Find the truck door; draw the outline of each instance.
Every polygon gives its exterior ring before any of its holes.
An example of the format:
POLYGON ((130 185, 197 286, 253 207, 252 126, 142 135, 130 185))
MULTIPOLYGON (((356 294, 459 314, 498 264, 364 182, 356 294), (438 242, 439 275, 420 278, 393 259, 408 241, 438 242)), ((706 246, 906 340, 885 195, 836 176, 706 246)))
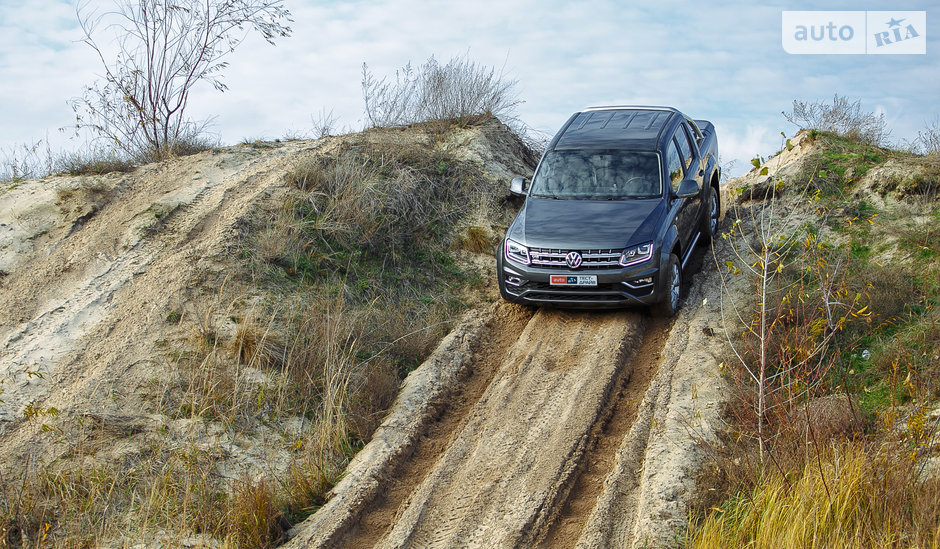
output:
MULTIPOLYGON (((675 219, 683 254, 686 253, 698 228, 698 214, 701 207, 700 194, 690 198, 682 199, 675 197, 675 193, 683 179, 695 179, 695 174, 698 170, 694 164, 685 132, 681 126, 667 144, 666 156, 667 168, 672 189, 672 208, 676 208, 675 219)), ((697 181, 701 190, 701 177, 697 181)))

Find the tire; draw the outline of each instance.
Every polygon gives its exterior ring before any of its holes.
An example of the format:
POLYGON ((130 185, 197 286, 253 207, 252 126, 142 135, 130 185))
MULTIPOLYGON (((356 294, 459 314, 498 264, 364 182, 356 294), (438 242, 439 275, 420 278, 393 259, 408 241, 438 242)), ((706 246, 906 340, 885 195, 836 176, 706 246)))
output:
POLYGON ((702 220, 702 225, 700 229, 702 244, 708 244, 717 233, 720 215, 720 210, 718 200, 717 191, 713 186, 709 185, 707 195, 705 199, 705 214, 702 220))
POLYGON ((651 307, 651 312, 654 316, 667 318, 674 316, 679 309, 682 289, 682 274, 677 254, 670 254, 669 261, 665 270, 666 280, 663 289, 663 300, 651 307))

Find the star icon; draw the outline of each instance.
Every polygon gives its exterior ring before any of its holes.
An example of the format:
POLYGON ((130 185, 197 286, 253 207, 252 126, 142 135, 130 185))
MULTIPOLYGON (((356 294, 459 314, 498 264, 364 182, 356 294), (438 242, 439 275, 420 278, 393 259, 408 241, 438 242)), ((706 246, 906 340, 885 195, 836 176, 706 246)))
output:
POLYGON ((901 24, 905 19, 896 20, 892 17, 889 22, 885 23, 891 28, 895 28, 900 26, 901 24))

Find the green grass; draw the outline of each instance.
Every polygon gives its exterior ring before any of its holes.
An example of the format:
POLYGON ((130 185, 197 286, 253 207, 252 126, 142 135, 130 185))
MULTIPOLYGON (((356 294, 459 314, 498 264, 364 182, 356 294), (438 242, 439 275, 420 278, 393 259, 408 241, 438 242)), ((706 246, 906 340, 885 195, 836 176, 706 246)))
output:
POLYGON ((813 132, 810 137, 821 144, 819 150, 807 159, 807 168, 797 181, 801 186, 811 182, 810 188, 820 190, 824 195, 831 196, 839 195, 846 189, 852 188, 856 182, 862 178, 868 170, 890 158, 898 157, 902 153, 856 141, 846 137, 827 132, 813 132))

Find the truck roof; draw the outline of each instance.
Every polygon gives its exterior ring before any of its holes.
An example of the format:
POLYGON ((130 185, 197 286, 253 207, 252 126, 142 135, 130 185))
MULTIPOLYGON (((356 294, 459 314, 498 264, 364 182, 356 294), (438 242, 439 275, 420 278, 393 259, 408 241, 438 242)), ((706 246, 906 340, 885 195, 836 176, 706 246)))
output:
POLYGON ((667 107, 631 106, 591 107, 575 114, 553 144, 553 149, 581 149, 586 148, 603 149, 658 150, 660 139, 674 117, 684 117, 677 109, 667 107))

